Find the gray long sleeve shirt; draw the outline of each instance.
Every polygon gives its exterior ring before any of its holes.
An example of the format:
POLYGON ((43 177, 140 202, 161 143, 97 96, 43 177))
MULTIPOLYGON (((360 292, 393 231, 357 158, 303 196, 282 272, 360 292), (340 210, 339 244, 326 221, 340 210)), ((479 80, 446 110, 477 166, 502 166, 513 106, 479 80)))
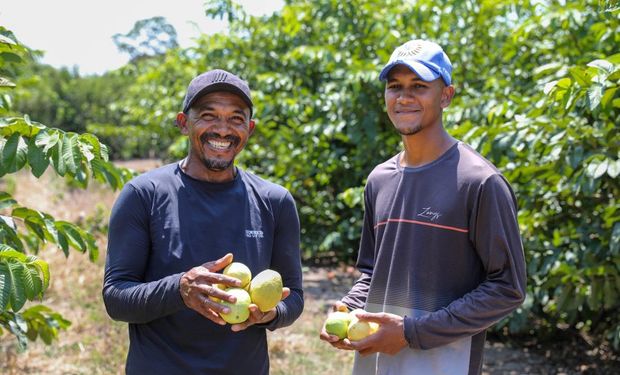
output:
POLYGON ((394 356, 376 355, 356 358, 353 374, 477 374, 481 373, 485 330, 518 307, 524 301, 526 276, 524 257, 517 220, 516 200, 510 186, 494 166, 467 145, 459 142, 433 162, 418 168, 401 167, 398 155, 379 165, 370 173, 365 190, 365 218, 357 265, 362 275, 342 301, 351 308, 364 308, 370 312, 387 312, 404 316, 405 335, 410 346, 394 356))
POLYGON ((114 206, 110 220, 108 248, 104 278, 103 297, 108 313, 113 319, 128 322, 130 343, 126 367, 127 374, 269 374, 269 364, 265 329, 274 329, 292 324, 301 314, 303 307, 302 279, 299 244, 300 228, 294 200, 284 188, 239 169, 236 178, 231 182, 218 184, 195 180, 184 173, 176 163, 153 170, 134 179, 123 188, 114 206), (254 325, 241 332, 231 332, 230 325, 219 326, 184 305, 179 290, 180 276, 191 268, 221 257, 231 251, 236 261, 246 264, 254 275, 270 267, 282 275, 284 286, 291 288, 291 294, 277 305, 277 318, 265 325, 254 325))

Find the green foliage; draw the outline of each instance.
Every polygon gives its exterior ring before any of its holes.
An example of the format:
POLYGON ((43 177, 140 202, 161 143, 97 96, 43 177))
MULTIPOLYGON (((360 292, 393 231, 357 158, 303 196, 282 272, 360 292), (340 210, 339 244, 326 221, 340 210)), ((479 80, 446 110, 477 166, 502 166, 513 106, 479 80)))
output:
POLYGON ((362 217, 362 187, 371 168, 399 151, 399 140, 384 112, 383 89, 377 74, 394 47, 411 38, 430 38, 444 46, 453 63, 457 95, 443 117, 450 132, 487 156, 510 179, 519 200, 519 216, 528 265, 528 298, 521 309, 501 325, 513 333, 552 333, 560 323, 607 337, 620 349, 620 321, 617 316, 620 288, 619 160, 618 117, 618 47, 620 40, 618 13, 596 1, 567 2, 507 0, 497 1, 421 1, 411 2, 360 0, 346 2, 289 0, 280 13, 259 17, 248 16, 233 0, 207 1, 207 16, 225 18, 231 23, 229 34, 204 35, 196 47, 166 55, 159 64, 143 68, 119 105, 125 114, 124 123, 140 124, 157 132, 177 158, 185 154, 187 145, 170 130, 190 78, 213 67, 234 71, 250 81, 256 106, 257 129, 240 161, 245 167, 290 189, 298 204, 302 226, 302 245, 306 261, 334 258, 349 261, 355 259, 362 217))
POLYGON ((117 72, 110 72, 100 76, 93 76, 81 77, 77 69, 71 70, 64 68, 58 69, 27 59, 16 81, 18 86, 15 90, 14 106, 17 113, 28 113, 30 117, 42 123, 65 130, 79 133, 84 132, 90 123, 109 123, 117 126, 121 125, 122 113, 111 104, 123 96, 132 76, 122 75, 117 72))
MULTIPOLYGON (((58 330, 68 327, 69 323, 59 314, 42 305, 24 308, 27 302, 41 299, 50 282, 49 266, 45 261, 30 253, 37 254, 44 244, 57 245, 68 257, 70 248, 87 254, 93 262, 98 256, 98 249, 93 235, 73 223, 57 220, 49 214, 20 205, 8 192, 0 191, 0 325, 17 337, 20 348, 25 349, 28 339, 34 340, 39 336, 47 345, 57 336, 58 330)), ((51 168, 57 175, 62 176, 74 186, 86 187, 91 179, 97 180, 115 189, 119 188, 134 175, 130 171, 116 167, 108 161, 108 149, 92 134, 80 134, 53 128, 31 121, 28 115, 17 116, 5 116, 13 111, 9 105, 13 100, 7 99, 2 109, 0 120, 0 177, 15 173, 27 167, 36 178, 51 168)), ((6 62, 8 61, 15 65, 22 60, 21 54, 13 54, 14 50, 25 54, 26 49, 10 38, 11 34, 5 29, 0 29, 5 36, 0 37, 0 71, 10 73, 20 71, 6 62)), ((4 90, 14 88, 10 85, 4 85, 4 90)))
MULTIPOLYGON (((85 119, 77 121, 111 145, 113 157, 155 156, 181 159, 187 152, 187 142, 173 125, 189 80, 199 73, 215 67, 234 71, 250 82, 256 107, 257 128, 239 162, 246 168, 287 187, 297 200, 302 226, 302 248, 305 261, 355 260, 363 212, 362 192, 366 176, 374 166, 400 151, 400 141, 384 111, 383 87, 377 74, 395 46, 411 38, 429 38, 443 45, 453 62, 456 96, 443 118, 450 133, 470 144, 497 165, 513 185, 519 202, 519 217, 528 266, 528 294, 525 305, 498 326, 512 333, 553 334, 559 325, 567 325, 607 339, 620 349, 620 321, 616 312, 620 303, 620 190, 619 91, 620 22, 617 11, 598 1, 574 2, 512 0, 490 1, 468 0, 417 1, 373 0, 288 0, 280 13, 258 17, 248 16, 233 0, 208 0, 206 16, 225 19, 231 24, 229 34, 204 35, 193 48, 171 51, 146 59, 137 59, 102 81, 99 105, 79 108, 85 119)), ((125 178, 106 167, 100 150, 67 127, 64 132, 44 130, 24 116, 3 121, 1 170, 7 173, 29 165, 36 176, 51 164, 55 171, 79 182, 94 176, 118 187, 125 178)), ((8 53, 0 73, 12 83, 18 44, 0 44, 8 53)), ((82 79, 61 74, 45 95, 59 91, 64 80, 82 79)), ((99 81, 94 78, 85 85, 74 83, 67 92, 77 92, 99 81)), ((1 112, 7 114, 12 98, 0 95, 1 112)), ((19 95, 21 104, 33 96, 30 89, 19 95)), ((5 229, 7 243, 16 244, 15 234, 5 229)), ((56 74, 50 71, 40 83, 42 89, 56 74)), ((59 98, 58 108, 72 101, 59 98)), ((54 113, 73 113, 69 103, 66 109, 54 113)), ((33 231, 29 241, 42 240, 33 231)))

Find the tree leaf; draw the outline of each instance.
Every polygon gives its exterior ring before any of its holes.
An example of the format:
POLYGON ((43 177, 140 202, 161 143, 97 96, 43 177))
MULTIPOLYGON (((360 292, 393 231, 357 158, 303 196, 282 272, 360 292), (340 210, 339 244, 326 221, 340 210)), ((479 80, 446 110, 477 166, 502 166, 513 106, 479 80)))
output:
POLYGON ((14 87, 16 86, 15 83, 14 83, 8 79, 0 76, 0 87, 14 87))
POLYGON ((607 172, 608 163, 608 159, 604 159, 603 161, 599 163, 594 171, 593 176, 595 179, 599 178, 604 174, 607 172))
POLYGON ((45 130, 47 131, 42 131, 38 133, 35 137, 35 143, 39 148, 43 148, 43 153, 48 155, 49 150, 55 146, 60 140, 59 131, 55 130, 45 130))
POLYGON ((0 210, 3 209, 13 207, 17 202, 13 199, 11 195, 5 192, 1 191, 0 192, 0 210))
POLYGON ((70 223, 62 221, 57 221, 56 226, 59 232, 66 236, 70 245, 76 249, 82 252, 87 252, 88 248, 86 241, 83 239, 79 229, 74 225, 70 223))
POLYGON ((81 162, 81 154, 78 143, 78 136, 73 133, 66 133, 62 139, 63 142, 62 155, 66 169, 71 175, 75 174, 81 162))
POLYGON ((597 107, 598 107, 601 101, 601 99, 603 95, 603 88, 602 86, 598 84, 593 84, 588 90, 588 101, 590 110, 592 111, 597 107))
POLYGON ((4 173, 13 173, 20 169, 25 165, 27 158, 27 145, 24 141, 19 133, 13 133, 7 140, 2 150, 1 156, 4 173))
POLYGON ((570 76, 573 77, 579 86, 583 87, 587 87, 589 86, 591 81, 591 77, 588 74, 587 70, 581 67, 577 66, 574 66, 569 69, 570 76))
POLYGON ((50 276, 49 267, 48 263, 40 259, 37 259, 32 262, 34 266, 36 266, 41 273, 42 277, 43 277, 42 282, 43 280, 43 290, 47 289, 49 285, 50 276))
POLYGON ((24 283, 24 264, 18 262, 12 261, 7 262, 11 287, 10 290, 10 301, 11 309, 15 312, 19 311, 22 308, 26 301, 26 295, 24 283))
POLYGON ((610 177, 615 178, 620 174, 620 159, 614 161, 610 161, 607 169, 607 173, 610 177))
POLYGON ((603 95, 601 100, 601 104, 603 108, 607 108, 608 107, 610 102, 618 89, 618 87, 614 87, 606 90, 605 91, 603 95))
POLYGON ((41 176, 45 171, 49 165, 49 160, 43 151, 37 146, 36 142, 36 138, 31 138, 28 142, 28 161, 30 165, 32 174, 37 178, 41 176))
POLYGON ((12 287, 11 284, 11 280, 8 267, 8 264, 4 261, 0 259, 0 313, 6 311, 9 305, 10 297, 10 291, 12 287))
POLYGON ((614 69, 614 64, 606 60, 602 59, 597 59, 587 64, 587 66, 594 67, 608 74, 612 73, 614 69))
POLYGON ((64 154, 64 140, 59 140, 50 150, 51 161, 52 165, 58 174, 58 175, 63 176, 66 174, 66 168, 64 154))

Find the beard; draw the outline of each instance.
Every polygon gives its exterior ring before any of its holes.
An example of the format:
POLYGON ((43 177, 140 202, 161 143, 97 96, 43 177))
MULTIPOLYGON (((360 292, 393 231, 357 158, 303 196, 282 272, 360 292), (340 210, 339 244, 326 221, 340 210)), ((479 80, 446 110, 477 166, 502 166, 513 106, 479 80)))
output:
POLYGON ((405 136, 409 136, 414 135, 418 133, 422 130, 422 126, 420 125, 416 125, 412 127, 400 128, 396 128, 397 132, 402 135, 405 136))
MULTIPOLYGON (((217 158, 209 158, 203 155, 201 159, 204 165, 208 170, 215 171, 223 171, 229 168, 234 162, 234 158, 229 160, 225 160, 217 158)), ((236 136, 231 135, 223 137, 216 133, 210 132, 202 135, 201 138, 203 145, 206 143, 208 138, 217 139, 228 141, 232 143, 232 147, 236 147, 240 142, 240 138, 236 136)))
POLYGON ((225 160, 212 158, 203 158, 202 161, 204 166, 208 169, 214 171, 223 171, 227 169, 233 164, 234 160, 234 159, 229 160, 225 160))

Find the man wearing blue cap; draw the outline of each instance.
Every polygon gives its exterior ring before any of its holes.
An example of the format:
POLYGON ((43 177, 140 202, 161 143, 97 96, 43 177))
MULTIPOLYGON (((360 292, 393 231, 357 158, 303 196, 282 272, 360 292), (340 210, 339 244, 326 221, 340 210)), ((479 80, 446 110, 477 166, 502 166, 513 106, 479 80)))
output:
POLYGON ((520 306, 524 300, 526 278, 524 257, 517 219, 516 199, 507 181, 492 164, 467 145, 451 137, 443 127, 442 112, 450 104, 455 92, 451 78, 452 66, 448 57, 439 45, 426 40, 413 40, 397 47, 378 77, 386 83, 384 96, 388 115, 402 139, 404 150, 374 169, 369 175, 365 189, 365 213, 357 265, 361 275, 347 295, 335 305, 335 310, 366 309, 365 313, 356 314, 359 319, 379 323, 379 331, 359 341, 341 340, 322 329, 321 338, 339 349, 357 350, 353 374, 481 374, 486 329, 520 306))
POLYGON ((253 104, 247 83, 230 72, 217 69, 202 74, 190 81, 181 112, 177 113, 176 122, 181 132, 190 139, 187 158, 141 175, 126 184, 114 205, 110 219, 103 296, 108 313, 113 319, 128 322, 130 343, 126 364, 126 374, 269 374, 266 331, 290 325, 300 316, 303 308, 302 280, 299 241, 300 232, 298 216, 293 198, 283 187, 264 180, 235 166, 234 159, 244 148, 254 129, 253 104), (218 284, 240 287, 240 281, 218 272, 232 262, 244 263, 254 275, 268 268, 281 273, 284 286, 282 299, 276 307, 264 313, 252 304, 249 320, 229 326, 219 314, 231 312, 219 300, 235 301, 235 297, 219 288, 218 284))

